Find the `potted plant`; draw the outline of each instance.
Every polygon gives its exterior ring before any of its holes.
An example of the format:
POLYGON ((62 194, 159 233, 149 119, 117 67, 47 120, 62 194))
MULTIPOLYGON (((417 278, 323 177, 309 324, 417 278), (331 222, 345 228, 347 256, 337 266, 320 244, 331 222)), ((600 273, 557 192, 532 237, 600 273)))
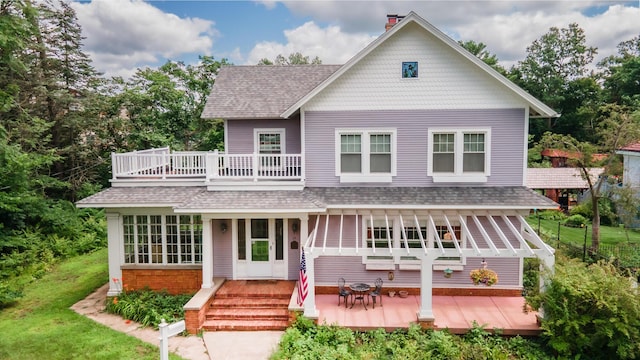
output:
POLYGON ((453 270, 449 268, 447 268, 443 270, 444 274, 445 279, 446 278, 450 278, 452 276, 453 270))
POLYGON ((496 272, 490 269, 484 268, 475 269, 470 272, 470 277, 472 281, 475 285, 483 284, 487 286, 490 286, 498 282, 498 277, 496 272))

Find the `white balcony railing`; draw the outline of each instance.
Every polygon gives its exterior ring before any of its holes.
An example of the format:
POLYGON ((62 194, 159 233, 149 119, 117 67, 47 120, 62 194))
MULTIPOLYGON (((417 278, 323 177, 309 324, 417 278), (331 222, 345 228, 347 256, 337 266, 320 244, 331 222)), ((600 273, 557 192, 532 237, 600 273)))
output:
POLYGON ((165 179, 169 180, 190 179, 201 179, 205 181, 232 180, 301 180, 303 177, 302 154, 226 154, 218 151, 206 152, 173 152, 168 148, 154 149, 124 153, 112 153, 112 180, 132 180, 165 179))

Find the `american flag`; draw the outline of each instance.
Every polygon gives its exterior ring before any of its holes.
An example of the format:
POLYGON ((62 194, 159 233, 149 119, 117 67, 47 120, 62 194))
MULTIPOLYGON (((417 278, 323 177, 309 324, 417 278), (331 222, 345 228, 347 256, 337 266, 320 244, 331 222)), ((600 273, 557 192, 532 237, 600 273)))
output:
POLYGON ((306 270, 306 263, 304 249, 301 249, 301 257, 299 275, 298 293, 297 302, 299 306, 302 306, 307 296, 308 292, 308 286, 306 270))

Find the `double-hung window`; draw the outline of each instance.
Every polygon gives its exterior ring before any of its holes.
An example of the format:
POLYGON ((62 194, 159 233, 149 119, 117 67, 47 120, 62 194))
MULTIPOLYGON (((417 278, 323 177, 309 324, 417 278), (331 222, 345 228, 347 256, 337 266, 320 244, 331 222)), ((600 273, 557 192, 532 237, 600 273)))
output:
POLYGON ((428 160, 428 176, 432 177, 434 182, 486 182, 490 172, 490 145, 491 133, 489 128, 479 129, 429 129, 428 160))
POLYGON ((396 129, 336 129, 335 149, 336 176, 340 177, 340 182, 391 182, 396 173, 396 157, 397 153, 396 138, 396 129))

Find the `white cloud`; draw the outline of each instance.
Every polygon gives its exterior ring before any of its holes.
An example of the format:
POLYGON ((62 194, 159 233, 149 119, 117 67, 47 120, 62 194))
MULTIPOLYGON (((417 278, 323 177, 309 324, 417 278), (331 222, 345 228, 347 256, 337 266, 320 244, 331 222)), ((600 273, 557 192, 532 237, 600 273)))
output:
MULTIPOLYGON (((640 8, 629 6, 629 2, 613 1, 592 0, 540 1, 420 1, 416 2, 390 1, 285 1, 284 4, 297 16, 311 16, 317 21, 324 21, 341 27, 342 31, 360 33, 365 32, 378 35, 383 31, 387 13, 406 14, 410 11, 415 12, 456 40, 472 40, 485 43, 489 51, 495 54, 504 66, 508 67, 525 58, 527 48, 533 41, 549 31, 550 27, 566 28, 571 22, 575 22, 585 30, 587 45, 598 47, 598 55, 595 62, 602 58, 616 53, 617 44, 640 34, 637 23, 640 16, 640 8), (588 15, 596 8, 600 8, 600 14, 588 15)), ((339 33, 335 37, 340 38, 347 34, 339 33)))
POLYGON ((95 1, 88 3, 71 2, 83 31, 85 50, 92 58, 95 68, 108 76, 133 74, 138 67, 177 58, 184 54, 195 53, 210 53, 214 39, 217 35, 213 21, 196 18, 180 18, 176 15, 165 13, 149 4, 138 0, 121 0, 95 1))
POLYGON ((287 40, 286 44, 274 42, 260 42, 252 49, 247 59, 246 64, 256 64, 260 59, 265 58, 272 60, 280 54, 286 57, 292 53, 299 52, 306 56, 313 58, 317 56, 322 60, 323 64, 343 64, 372 41, 376 38, 376 36, 362 33, 352 34, 345 33, 337 26, 329 26, 325 28, 321 28, 313 22, 308 22, 297 28, 284 31, 287 40))

